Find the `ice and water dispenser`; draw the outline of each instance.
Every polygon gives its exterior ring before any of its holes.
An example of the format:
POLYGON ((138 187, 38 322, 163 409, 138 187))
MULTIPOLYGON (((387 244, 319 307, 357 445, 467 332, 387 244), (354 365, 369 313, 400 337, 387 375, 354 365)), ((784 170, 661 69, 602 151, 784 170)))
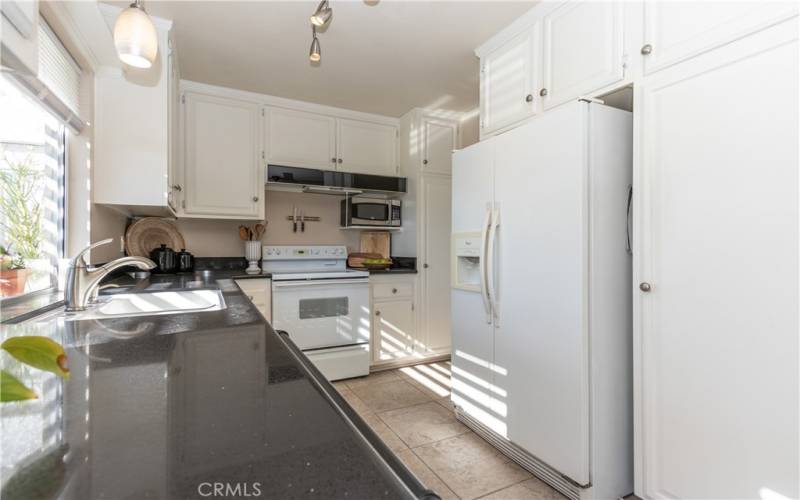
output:
POLYGON ((453 256, 452 263, 453 267, 451 275, 453 288, 462 289, 472 291, 480 291, 480 280, 481 232, 453 233, 453 256))

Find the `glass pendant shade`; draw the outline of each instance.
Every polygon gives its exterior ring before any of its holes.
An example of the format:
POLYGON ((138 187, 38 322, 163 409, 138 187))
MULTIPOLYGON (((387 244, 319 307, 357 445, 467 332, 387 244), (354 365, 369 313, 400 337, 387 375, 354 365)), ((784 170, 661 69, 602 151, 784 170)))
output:
POLYGON ((314 37, 311 45, 309 54, 309 58, 312 62, 316 62, 320 61, 321 57, 321 53, 320 44, 317 37, 314 37))
POLYGON ((139 68, 150 68, 155 61, 158 49, 158 40, 156 31, 152 21, 146 12, 137 2, 121 12, 115 24, 113 35, 115 46, 120 60, 126 64, 139 68))

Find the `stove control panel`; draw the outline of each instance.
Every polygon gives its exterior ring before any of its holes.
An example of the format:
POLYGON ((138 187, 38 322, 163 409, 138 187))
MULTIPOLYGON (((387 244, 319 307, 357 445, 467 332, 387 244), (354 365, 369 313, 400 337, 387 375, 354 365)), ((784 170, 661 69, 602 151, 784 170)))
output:
POLYGON ((298 246, 284 245, 272 246, 263 246, 262 257, 263 260, 289 260, 332 259, 346 259, 348 254, 346 246, 298 246))

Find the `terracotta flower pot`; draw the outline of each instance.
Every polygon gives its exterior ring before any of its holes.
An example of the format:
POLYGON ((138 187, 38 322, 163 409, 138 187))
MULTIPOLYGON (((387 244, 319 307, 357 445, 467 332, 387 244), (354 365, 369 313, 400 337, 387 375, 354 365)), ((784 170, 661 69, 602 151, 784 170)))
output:
POLYGON ((4 270, 0 271, 0 297, 9 297, 18 295, 24 292, 28 274, 28 269, 15 269, 13 270, 4 270))

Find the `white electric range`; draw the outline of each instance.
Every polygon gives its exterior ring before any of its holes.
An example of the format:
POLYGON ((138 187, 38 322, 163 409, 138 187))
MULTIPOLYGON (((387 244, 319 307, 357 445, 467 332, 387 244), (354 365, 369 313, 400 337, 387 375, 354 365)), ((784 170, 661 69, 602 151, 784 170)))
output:
POLYGON ((343 246, 264 246, 262 254, 262 270, 272 274, 272 324, 275 329, 286 331, 291 339, 329 380, 369 375, 370 312, 368 272, 346 269, 347 249, 343 246))

